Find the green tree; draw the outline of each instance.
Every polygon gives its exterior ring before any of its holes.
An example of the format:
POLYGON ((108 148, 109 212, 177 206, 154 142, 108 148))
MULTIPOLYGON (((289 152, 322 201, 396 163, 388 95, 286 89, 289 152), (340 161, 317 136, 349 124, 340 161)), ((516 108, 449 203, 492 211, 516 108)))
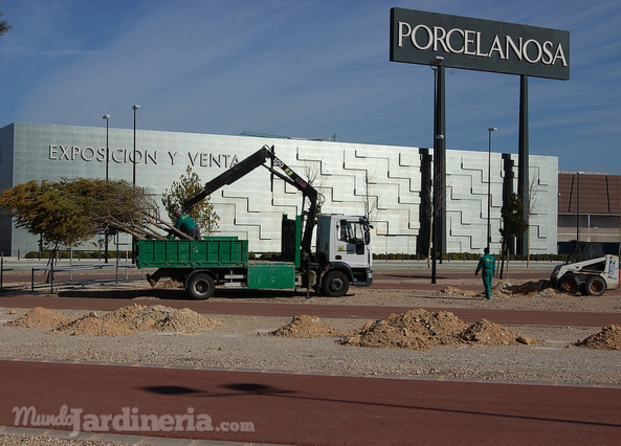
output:
MULTIPOLYGON (((0 20, 0 37, 11 29, 13 27, 5 20, 0 20)), ((4 16, 3 15, 2 11, 0 11, 0 17, 4 16)))
MULTIPOLYGON (((502 236, 502 260, 500 273, 500 277, 503 278, 504 263, 504 259, 508 254, 510 241, 517 237, 522 236, 528 228, 528 223, 525 216, 523 204, 519 195, 514 193, 509 198, 502 207, 501 212, 502 222, 503 226, 499 230, 502 236)), ((507 260, 507 273, 508 271, 508 262, 507 260)))
POLYGON ((210 201, 208 197, 195 205, 190 209, 184 209, 184 203, 189 197, 193 196, 201 190, 203 186, 200 177, 193 171, 191 166, 188 166, 184 175, 181 175, 179 181, 174 181, 170 190, 166 189, 162 196, 162 204, 171 221, 175 221, 174 211, 177 209, 188 213, 201 229, 201 233, 209 235, 214 232, 218 227, 218 222, 220 218, 217 214, 213 205, 210 201))
POLYGON ((54 254, 62 246, 75 246, 89 239, 99 232, 111 227, 130 233, 144 232, 149 225, 157 205, 145 189, 134 186, 124 181, 109 181, 94 179, 77 178, 72 180, 64 179, 59 182, 41 181, 34 180, 4 190, 0 196, 0 208, 6 216, 14 218, 17 226, 25 229, 32 233, 40 236, 46 249, 52 249, 54 254))

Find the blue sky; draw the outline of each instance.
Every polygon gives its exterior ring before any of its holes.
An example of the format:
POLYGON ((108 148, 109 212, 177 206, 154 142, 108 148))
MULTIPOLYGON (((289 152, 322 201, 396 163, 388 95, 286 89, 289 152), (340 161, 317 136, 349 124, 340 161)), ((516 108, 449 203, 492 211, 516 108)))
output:
MULTIPOLYGON (((110 113, 110 128, 132 128, 133 120, 132 104, 139 104, 137 128, 151 130, 239 135, 243 130, 296 137, 326 138, 336 134, 337 141, 424 147, 432 147, 433 72, 429 67, 389 62, 389 15, 392 6, 566 30, 571 32, 571 76, 569 81, 530 78, 530 154, 558 156, 560 170, 601 171, 621 176, 620 146, 621 134, 621 39, 617 36, 621 21, 621 1, 586 2, 582 0, 493 0, 350 1, 330 0, 323 1, 131 0, 1 0, 0 9, 14 28, 0 39, 0 127, 13 122, 25 122, 106 127, 102 116, 110 113)), ((447 149, 487 151, 488 127, 498 127, 492 142, 493 152, 518 153, 519 76, 447 68, 446 83, 447 149)))

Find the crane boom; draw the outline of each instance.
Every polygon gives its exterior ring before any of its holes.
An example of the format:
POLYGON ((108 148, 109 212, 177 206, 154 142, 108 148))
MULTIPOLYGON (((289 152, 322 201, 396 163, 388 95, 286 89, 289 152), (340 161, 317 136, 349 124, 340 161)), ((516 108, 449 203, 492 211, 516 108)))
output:
POLYGON ((310 255, 311 240, 317 214, 317 208, 318 194, 317 190, 301 177, 274 154, 274 146, 264 145, 261 149, 235 165, 231 168, 205 184, 203 188, 197 193, 185 201, 184 207, 187 211, 199 202, 224 186, 234 183, 260 166, 264 167, 283 180, 295 187, 303 193, 304 197, 309 199, 310 205, 307 214, 307 219, 302 240, 302 253, 310 255), (285 173, 283 174, 275 170, 272 165, 279 168, 285 173), (265 165, 265 162, 270 158, 272 166, 265 165))

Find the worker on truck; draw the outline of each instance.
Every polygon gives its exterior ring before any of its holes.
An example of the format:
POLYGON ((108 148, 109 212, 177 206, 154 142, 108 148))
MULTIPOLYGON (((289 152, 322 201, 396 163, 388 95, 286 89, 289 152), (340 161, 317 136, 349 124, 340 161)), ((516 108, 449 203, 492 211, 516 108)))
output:
POLYGON ((181 210, 177 209, 173 212, 177 220, 174 227, 179 230, 193 238, 195 240, 201 240, 200 228, 196 223, 188 214, 180 212, 181 210))
MULTIPOLYGON (((201 240, 200 228, 192 218, 186 213, 182 213, 179 209, 175 209, 173 214, 176 218, 175 228, 188 235, 195 240, 201 240)), ((146 278, 149 284, 153 287, 156 285, 159 280, 162 272, 158 269, 152 274, 147 274, 146 278)))

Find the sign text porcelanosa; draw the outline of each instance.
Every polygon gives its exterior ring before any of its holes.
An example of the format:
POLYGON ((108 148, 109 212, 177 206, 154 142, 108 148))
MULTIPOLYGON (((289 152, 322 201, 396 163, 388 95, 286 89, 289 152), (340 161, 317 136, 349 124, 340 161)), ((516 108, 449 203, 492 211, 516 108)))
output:
POLYGON ((429 65, 438 56, 443 57, 442 66, 549 78, 565 80, 569 79, 569 32, 565 31, 455 16, 398 8, 391 8, 391 36, 390 61, 429 65))
MULTIPOLYGON (((197 153, 188 152, 184 153, 176 151, 168 151, 164 152, 146 149, 148 150, 136 150, 136 156, 135 163, 156 165, 160 162, 167 162, 174 166, 176 162, 188 164, 198 167, 215 167, 229 168, 239 162, 237 155, 231 154, 197 153)), ((67 161, 106 162, 106 147, 96 149, 90 146, 83 147, 72 145, 50 144, 48 152, 48 160, 67 161)), ((134 158, 133 149, 119 149, 109 148, 109 161, 116 163, 134 163, 134 158)))

